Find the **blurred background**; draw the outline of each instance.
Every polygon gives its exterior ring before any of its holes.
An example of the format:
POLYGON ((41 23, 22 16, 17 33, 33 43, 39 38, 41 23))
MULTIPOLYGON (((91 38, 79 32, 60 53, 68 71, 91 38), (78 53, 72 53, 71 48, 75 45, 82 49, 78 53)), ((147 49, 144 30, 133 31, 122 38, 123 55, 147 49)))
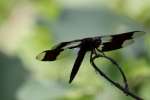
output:
MULTIPOLYGON (((123 69, 127 77, 131 91, 139 96, 143 97, 146 100, 150 100, 150 50, 150 30, 149 32, 150 24, 150 0, 0 0, 0 93, 0 99, 3 100, 133 100, 131 97, 127 96, 96 73, 90 64, 89 59, 89 54, 87 54, 75 79, 72 84, 68 83, 70 72, 77 55, 77 50, 67 50, 61 54, 58 60, 53 62, 45 62, 37 61, 35 58, 37 54, 45 50, 50 49, 56 44, 63 41, 67 41, 87 37, 114 34, 137 30, 146 32, 147 34, 139 39, 133 44, 125 48, 106 53, 109 56, 116 60, 123 69)), ((111 63, 103 59, 98 59, 95 64, 114 80, 122 84, 122 78, 120 74, 111 63)))

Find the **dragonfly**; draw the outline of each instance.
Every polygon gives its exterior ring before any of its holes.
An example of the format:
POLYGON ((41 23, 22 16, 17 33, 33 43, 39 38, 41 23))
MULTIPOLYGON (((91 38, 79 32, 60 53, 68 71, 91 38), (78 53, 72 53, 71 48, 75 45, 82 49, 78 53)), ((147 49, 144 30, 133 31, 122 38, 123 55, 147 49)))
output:
POLYGON ((61 53, 62 52, 67 49, 73 49, 78 48, 79 50, 77 54, 77 57, 75 61, 71 72, 70 77, 69 83, 73 83, 72 82, 77 74, 79 70, 81 64, 87 52, 90 52, 90 62, 91 64, 94 68, 97 71, 104 77, 109 81, 117 86, 119 85, 119 84, 113 81, 108 77, 95 65, 94 60, 100 57, 103 57, 112 62, 118 69, 120 71, 124 81, 125 85, 125 89, 128 89, 128 85, 126 77, 122 69, 117 63, 116 61, 115 61, 111 58, 105 55, 105 51, 106 52, 119 49, 129 45, 130 44, 132 44, 135 40, 135 38, 139 37, 145 34, 145 32, 143 31, 129 31, 131 32, 127 32, 113 35, 109 35, 90 37, 84 38, 60 43, 53 48, 49 50, 46 50, 42 52, 36 56, 36 59, 42 61, 55 61, 57 58, 61 53))

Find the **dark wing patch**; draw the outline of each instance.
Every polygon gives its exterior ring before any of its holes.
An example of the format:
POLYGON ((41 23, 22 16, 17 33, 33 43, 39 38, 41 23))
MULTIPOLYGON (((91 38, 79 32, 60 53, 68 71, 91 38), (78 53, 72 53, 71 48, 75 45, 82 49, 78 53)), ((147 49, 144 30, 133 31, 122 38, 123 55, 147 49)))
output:
POLYGON ((56 60, 57 57, 60 53, 61 52, 65 49, 54 49, 52 50, 48 50, 44 51, 36 56, 36 59, 42 61, 52 61, 56 60))
MULTIPOLYGON (((101 51, 108 51, 112 50, 119 49, 132 43, 133 43, 133 39, 144 34, 146 32, 140 31, 131 31, 133 32, 121 33, 123 34, 112 35, 108 36, 109 37, 111 37, 111 40, 107 41, 108 42, 102 41, 102 44, 100 45, 101 49, 100 47, 101 51)), ((104 38, 103 37, 105 38, 108 37, 106 36, 104 36, 100 38, 104 38)))
POLYGON ((42 61, 52 61, 56 60, 57 57, 60 53, 61 52, 65 49, 62 48, 64 47, 70 43, 71 42, 63 42, 53 47, 52 50, 46 50, 42 52, 36 56, 36 59, 42 61))

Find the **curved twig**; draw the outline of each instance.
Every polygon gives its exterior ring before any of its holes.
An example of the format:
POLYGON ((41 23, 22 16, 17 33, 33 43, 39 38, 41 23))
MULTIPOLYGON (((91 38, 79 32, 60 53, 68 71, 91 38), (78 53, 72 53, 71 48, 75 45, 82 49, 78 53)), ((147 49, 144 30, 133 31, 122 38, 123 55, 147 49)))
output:
POLYGON ((101 55, 96 55, 93 57, 92 58, 93 54, 93 50, 91 53, 90 60, 90 62, 93 67, 96 71, 98 71, 99 74, 111 83, 116 87, 125 93, 125 94, 130 96, 136 100, 144 100, 142 98, 132 93, 127 89, 122 87, 121 85, 116 82, 115 82, 112 80, 107 76, 95 65, 94 60, 97 58, 101 57, 101 55))
POLYGON ((115 65, 116 67, 120 72, 123 78, 124 84, 125 84, 124 88, 128 90, 129 88, 128 89, 128 84, 127 79, 122 69, 116 61, 111 58, 107 56, 102 52, 98 49, 95 50, 97 50, 101 53, 103 54, 98 56, 103 57, 105 58, 115 65))

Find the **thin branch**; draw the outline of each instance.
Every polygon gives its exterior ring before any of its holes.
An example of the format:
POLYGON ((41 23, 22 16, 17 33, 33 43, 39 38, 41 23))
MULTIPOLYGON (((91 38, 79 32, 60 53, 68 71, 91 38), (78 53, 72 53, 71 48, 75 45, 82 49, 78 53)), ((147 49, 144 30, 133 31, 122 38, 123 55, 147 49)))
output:
POLYGON ((122 87, 121 85, 116 82, 115 82, 112 80, 107 76, 95 65, 94 60, 97 58, 101 57, 101 55, 96 55, 93 57, 92 58, 93 52, 91 52, 90 61, 91 65, 93 66, 96 71, 98 71, 99 74, 111 83, 116 87, 125 93, 125 94, 130 96, 136 100, 144 100, 142 98, 132 93, 127 89, 122 87))
POLYGON ((125 89, 129 90, 128 89, 128 84, 127 79, 122 69, 116 61, 111 58, 107 56, 101 51, 99 49, 95 49, 97 50, 101 53, 103 54, 98 56, 103 57, 105 58, 115 65, 116 67, 120 72, 123 78, 123 79, 125 86, 124 85, 125 89))

